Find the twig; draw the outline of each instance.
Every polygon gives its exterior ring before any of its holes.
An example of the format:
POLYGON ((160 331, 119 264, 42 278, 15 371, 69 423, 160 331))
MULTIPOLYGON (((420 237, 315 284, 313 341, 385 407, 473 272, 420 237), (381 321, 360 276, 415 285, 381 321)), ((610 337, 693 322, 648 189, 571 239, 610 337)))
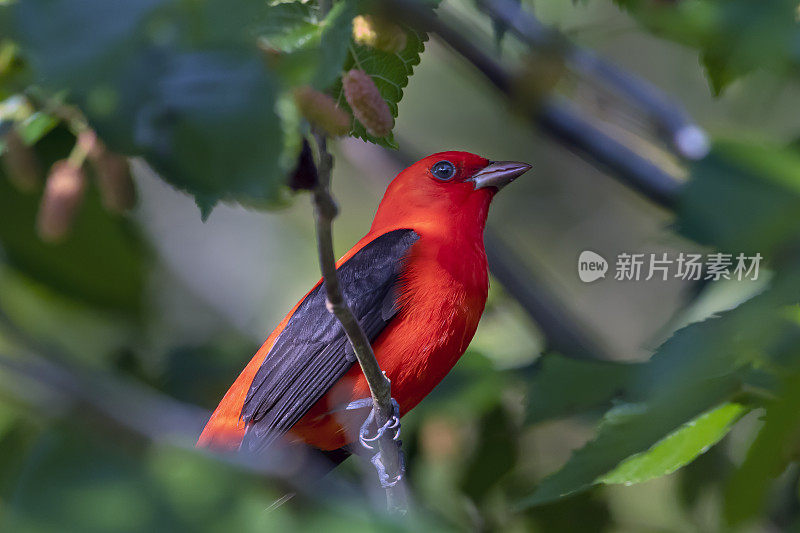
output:
MULTIPOLYGON (((390 382, 380 368, 374 354, 369 340, 343 297, 336 269, 332 235, 332 222, 338 213, 338 208, 329 190, 333 163, 333 159, 328 150, 325 136, 319 133, 315 133, 319 153, 318 182, 313 191, 319 263, 326 291, 328 310, 333 313, 341 324, 353 348, 355 355, 370 388, 377 427, 383 427, 394 415, 392 402, 390 382)), ((406 513, 408 509, 407 495, 403 480, 403 469, 400 446, 389 433, 384 433, 378 440, 378 450, 389 479, 396 479, 400 481, 386 488, 387 506, 391 513, 406 513)))
MULTIPOLYGON (((635 151, 603 132, 564 103, 552 99, 537 106, 527 114, 527 118, 538 128, 598 166, 609 171, 612 175, 657 204, 669 209, 674 208, 682 182, 635 151)), ((454 51, 470 63, 491 83, 509 99, 519 98, 514 92, 514 75, 465 36, 443 22, 427 7, 414 0, 386 0, 383 4, 393 16, 422 30, 433 32, 454 51)))

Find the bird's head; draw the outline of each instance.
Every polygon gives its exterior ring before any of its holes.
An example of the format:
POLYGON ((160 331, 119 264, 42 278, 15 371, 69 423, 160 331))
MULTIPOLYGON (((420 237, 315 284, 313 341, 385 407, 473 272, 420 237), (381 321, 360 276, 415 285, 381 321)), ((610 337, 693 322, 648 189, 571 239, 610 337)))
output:
POLYGON ((519 162, 503 161, 492 161, 469 152, 449 151, 434 154, 418 161, 398 174, 389 186, 378 209, 372 229, 380 231, 402 226, 418 229, 427 228, 432 231, 439 230, 450 233, 455 230, 475 230, 482 232, 491 200, 498 191, 529 170, 531 165, 519 162))

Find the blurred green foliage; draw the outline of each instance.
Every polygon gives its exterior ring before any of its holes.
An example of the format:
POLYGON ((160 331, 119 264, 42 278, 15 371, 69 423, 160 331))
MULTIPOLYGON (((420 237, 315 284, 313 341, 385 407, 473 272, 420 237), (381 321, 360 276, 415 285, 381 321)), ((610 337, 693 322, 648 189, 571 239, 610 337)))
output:
POLYGON ((654 2, 646 0, 614 0, 651 31, 685 45, 698 49, 712 90, 718 96, 731 83, 742 76, 758 69, 772 70, 781 75, 796 75, 800 64, 800 51, 797 44, 800 33, 797 23, 797 3, 791 0, 693 0, 673 2, 654 2))
MULTIPOLYGON (((417 513, 406 522, 387 519, 365 496, 351 499, 331 494, 298 497, 275 510, 267 510, 286 488, 278 482, 202 455, 123 432, 98 412, 29 387, 3 366, 0 390, 0 529, 12 531, 275 530, 376 531, 409 530, 607 531, 627 529, 614 496, 621 486, 638 484, 642 491, 677 470, 676 490, 688 515, 696 514, 709 493, 722 497, 716 529, 750 524, 798 527, 796 463, 800 446, 800 351, 800 156, 797 146, 764 141, 734 131, 717 140, 710 155, 692 164, 676 210, 674 234, 712 251, 763 255, 764 290, 736 306, 672 332, 647 361, 590 361, 550 352, 535 362, 501 368, 488 346, 468 353, 450 375, 402 424, 417 513), (550 455, 539 450, 553 426, 561 428, 550 455), (738 458, 720 449, 740 430, 738 458)), ((206 217, 219 200, 260 207, 283 205, 287 197, 284 181, 309 130, 290 97, 292 89, 306 84, 331 95, 348 112, 341 90, 341 72, 356 67, 369 73, 397 119, 402 96, 425 52, 428 35, 405 26, 406 48, 394 54, 356 43, 350 34, 353 16, 373 10, 370 2, 272 2, 197 0, 23 0, 0 3, 0 132, 17 131, 45 168, 71 154, 79 128, 63 111, 76 109, 113 151, 143 159, 169 184, 192 195, 206 217)), ((204 338, 179 338, 180 324, 167 320, 152 279, 169 284, 181 313, 210 313, 210 324, 224 321, 186 295, 155 258, 142 219, 107 213, 92 180, 67 239, 54 245, 42 242, 34 231, 42 190, 18 191, 3 170, 0 176, 0 302, 0 358, 18 359, 52 344, 61 363, 139 384, 183 402, 212 407, 258 344, 227 325, 204 338), (126 334, 109 333, 109 323, 124 324, 126 334)), ((759 69, 788 84, 797 75, 798 50, 797 2, 745 0, 617 1, 646 31, 697 50, 715 94, 759 69)), ((376 140, 354 118, 350 135, 386 147, 398 147, 393 134, 376 140)), ((476 11, 461 31, 493 24, 476 11)), ((498 45, 516 47, 501 27, 494 24, 498 45)), ((451 105, 448 93, 429 95, 442 108, 451 105)))
POLYGON ((276 200, 287 159, 281 159, 286 141, 275 106, 279 82, 264 69, 257 50, 249 42, 252 33, 247 29, 267 11, 265 6, 243 0, 233 5, 216 2, 183 3, 166 1, 120 2, 17 2, 5 10, 12 37, 22 49, 33 76, 49 94, 67 90, 71 100, 81 107, 103 139, 116 151, 145 155, 170 183, 195 195, 202 210, 208 210, 219 198, 255 201, 276 200))

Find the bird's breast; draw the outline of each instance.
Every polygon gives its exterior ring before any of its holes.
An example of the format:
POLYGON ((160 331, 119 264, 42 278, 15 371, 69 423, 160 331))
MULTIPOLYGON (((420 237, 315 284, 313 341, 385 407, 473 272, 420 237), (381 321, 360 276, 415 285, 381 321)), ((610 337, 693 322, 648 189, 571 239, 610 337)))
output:
POLYGON ((482 242, 459 243, 428 241, 423 237, 412 248, 402 275, 401 312, 376 340, 373 344, 380 364, 392 381, 393 394, 400 404, 403 412, 410 410, 440 382, 463 354, 473 337, 484 308, 488 292, 488 278, 486 258, 482 242))

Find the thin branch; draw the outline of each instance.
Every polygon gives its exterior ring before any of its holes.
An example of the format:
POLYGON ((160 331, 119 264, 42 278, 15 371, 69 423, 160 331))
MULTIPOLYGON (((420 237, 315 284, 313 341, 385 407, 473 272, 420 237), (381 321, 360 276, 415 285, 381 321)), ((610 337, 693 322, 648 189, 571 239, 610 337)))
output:
MULTIPOLYGON (((338 213, 338 209, 329 189, 330 185, 333 159, 327 148, 325 135, 315 133, 319 153, 318 182, 313 192, 319 261, 326 292, 328 309, 333 313, 341 324, 353 348, 356 357, 369 386, 372 398, 377 428, 383 427, 394 415, 391 393, 390 381, 381 370, 373 351, 369 340, 343 297, 336 269, 332 235, 332 222, 338 213)), ((390 512, 399 513, 406 513, 408 509, 407 495, 403 479, 404 470, 401 458, 400 444, 394 440, 389 432, 385 432, 378 440, 378 448, 381 460, 389 479, 396 479, 400 481, 386 488, 387 506, 390 512)))
MULTIPOLYGON (((662 207, 674 209, 682 182, 663 169, 624 144, 606 134, 580 115, 564 102, 551 99, 534 107, 526 116, 535 126, 599 167, 662 207)), ((520 98, 514 91, 514 75, 506 68, 476 45, 473 41, 443 22, 427 7, 414 0, 385 0, 383 5, 391 11, 391 15, 417 28, 435 33, 442 41, 476 68, 498 90, 511 100, 520 98)))

